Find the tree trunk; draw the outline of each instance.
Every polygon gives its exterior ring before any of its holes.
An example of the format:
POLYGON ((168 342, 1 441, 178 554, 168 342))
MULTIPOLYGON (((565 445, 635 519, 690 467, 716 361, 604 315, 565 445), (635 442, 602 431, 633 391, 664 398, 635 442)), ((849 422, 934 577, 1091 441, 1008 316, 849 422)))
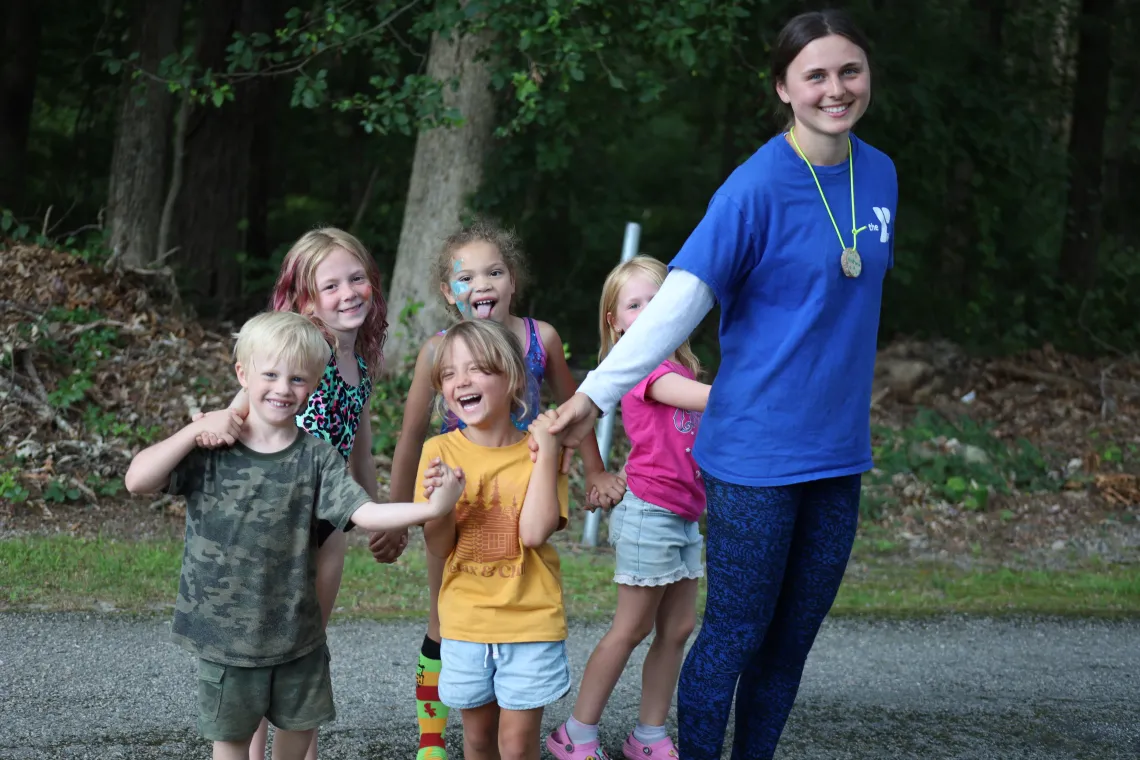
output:
POLYGON ((1068 153, 1070 176, 1064 234, 1060 258, 1060 273, 1063 280, 1085 291, 1092 286, 1096 276, 1097 252, 1103 232, 1103 173, 1105 128, 1109 109, 1109 86, 1112 66, 1111 45, 1111 26, 1114 0, 1082 0, 1070 139, 1068 153))
POLYGON ((26 149, 31 120, 40 47, 41 19, 40 4, 34 0, 13 0, 0 14, 0 33, 3 44, 0 48, 0 206, 21 207, 23 203, 26 166, 26 149))
MULTIPOLYGON (((976 284, 975 279, 969 276, 967 262, 980 237, 973 202, 974 198, 973 183, 979 169, 969 152, 962 154, 949 168, 944 202, 945 220, 940 266, 942 282, 955 300, 968 301, 976 284)), ((1003 56, 1002 49, 1005 7, 1005 0, 970 0, 971 21, 975 26, 978 36, 989 42, 970 53, 968 72, 978 80, 1001 75, 1000 64, 1003 56)))
MULTIPOLYGON (((1051 66, 1051 74, 1053 81, 1065 98, 1069 99, 1073 96, 1075 57, 1073 53, 1074 44, 1072 26, 1077 16, 1078 11, 1074 10, 1075 0, 1061 0, 1057 4, 1057 11, 1053 22, 1050 52, 1051 66)), ((1062 110, 1050 119, 1058 145, 1064 145, 1070 140, 1072 113, 1066 110, 1062 110)))
POLYGON ((444 39, 438 35, 433 36, 429 56, 428 75, 440 81, 457 80, 457 89, 446 88, 444 96, 445 106, 457 108, 465 121, 459 127, 424 130, 418 135, 394 273, 388 296, 391 328, 386 347, 386 365, 391 373, 403 370, 409 358, 413 360, 423 339, 447 325, 446 307, 430 274, 431 265, 445 237, 458 228, 469 197, 480 187, 485 159, 492 140, 494 112, 489 70, 484 62, 477 59, 490 42, 490 31, 444 39), (407 319, 401 319, 406 307, 420 303, 419 309, 410 309, 407 319))
POLYGON ((1134 228, 1135 213, 1130 210, 1127 198, 1136 196, 1126 191, 1126 178, 1140 176, 1135 161, 1130 160, 1130 145, 1133 131, 1133 122, 1140 111, 1140 90, 1133 85, 1140 76, 1140 53, 1133 44, 1133 36, 1140 17, 1136 4, 1123 6, 1115 25, 1114 50, 1116 65, 1113 78, 1117 94, 1114 107, 1110 107, 1110 119, 1105 135, 1104 220, 1105 228, 1109 233, 1124 234, 1127 229, 1134 228))
MULTIPOLYGON (((196 107, 188 130, 185 148, 183 187, 178 199, 175 243, 179 248, 179 284, 194 305, 216 316, 229 316, 239 304, 241 293, 241 270, 237 255, 246 250, 251 173, 260 89, 270 85, 263 78, 256 78, 234 86, 234 100, 216 108, 212 103, 196 107)), ((195 57, 203 68, 225 71, 225 51, 235 31, 272 33, 272 0, 205 0, 195 57)))
MULTIPOLYGON (((107 224, 110 232, 109 245, 125 266, 142 267, 154 261, 158 255, 160 222, 172 147, 172 125, 173 99, 164 85, 144 78, 137 83, 127 73, 124 80, 112 159, 108 197, 107 224)), ((139 54, 138 67, 147 72, 157 72, 160 62, 177 49, 181 19, 181 0, 152 0, 136 3, 135 48, 139 54)))
POLYGON ((259 80, 250 95, 254 101, 252 150, 250 156, 250 175, 248 187, 247 226, 244 249, 253 261, 265 262, 270 258, 271 250, 269 235, 269 209, 275 194, 277 174, 274 170, 275 142, 278 100, 276 96, 279 92, 277 79, 259 80))

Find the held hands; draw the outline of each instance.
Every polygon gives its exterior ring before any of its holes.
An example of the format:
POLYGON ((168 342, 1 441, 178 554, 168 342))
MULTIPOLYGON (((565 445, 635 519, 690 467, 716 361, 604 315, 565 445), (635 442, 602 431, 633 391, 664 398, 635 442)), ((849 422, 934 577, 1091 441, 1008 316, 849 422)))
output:
POLYGON ((406 528, 402 530, 371 533, 369 537, 369 549, 376 562, 383 564, 392 564, 401 556, 408 543, 408 532, 406 528))
MULTIPOLYGON (((562 473, 568 473, 572 449, 577 447, 586 436, 591 433, 599 411, 590 398, 583 394, 577 393, 555 411, 547 411, 532 423, 530 445, 532 461, 537 461, 538 452, 543 446, 543 435, 556 439, 560 445, 565 447, 562 466, 562 473), (536 430, 535 425, 541 425, 541 430, 536 430)), ((626 490, 625 477, 604 471, 586 475, 588 510, 599 508, 609 509, 620 501, 626 490)))
MULTIPOLYGON (((561 445, 569 449, 576 449, 585 437, 593 431, 593 427, 600 411, 589 397, 579 392, 557 408, 549 429, 551 434, 559 436, 561 445)), ((539 449, 539 442, 533 435, 529 443, 532 461, 537 461, 537 453, 539 449)), ((562 471, 566 474, 569 470, 569 457, 564 457, 562 471)), ((553 412, 545 412, 545 417, 553 412)))
POLYGON ((466 486, 465 476, 461 468, 453 469, 438 458, 434 458, 425 472, 423 482, 424 494, 435 509, 435 518, 443 517, 453 511, 457 502, 462 495, 466 486))
POLYGON ((598 408, 590 398, 581 392, 577 392, 557 409, 556 420, 551 427, 551 434, 562 434, 562 445, 571 448, 577 448, 586 437, 593 432, 594 425, 600 413, 598 408))
MULTIPOLYGON (((200 430, 195 437, 196 445, 201 448, 210 449, 220 448, 224 446, 232 446, 237 440, 237 432, 232 432, 230 436, 224 435, 212 428, 200 430)), ((228 414, 237 421, 237 430, 240 430, 246 415, 232 408, 232 407, 207 413, 199 412, 192 416, 192 422, 196 423, 202 421, 211 415, 228 414)))
POLYGON ((205 413, 194 414, 192 426, 196 433, 195 440, 198 446, 205 448, 218 448, 222 446, 232 446, 239 439, 244 417, 231 409, 227 408, 205 413))
MULTIPOLYGON (((553 432, 553 425, 558 419, 556 411, 548 410, 537 416, 529 427, 531 438, 532 460, 537 460, 537 453, 544 451, 559 451, 562 443, 563 434, 553 432)), ((568 468, 564 459, 562 464, 564 471, 568 468)))
POLYGON ((624 496, 627 486, 624 476, 606 471, 603 471, 586 475, 586 486, 589 506, 586 510, 591 511, 598 508, 609 509, 616 505, 624 496))

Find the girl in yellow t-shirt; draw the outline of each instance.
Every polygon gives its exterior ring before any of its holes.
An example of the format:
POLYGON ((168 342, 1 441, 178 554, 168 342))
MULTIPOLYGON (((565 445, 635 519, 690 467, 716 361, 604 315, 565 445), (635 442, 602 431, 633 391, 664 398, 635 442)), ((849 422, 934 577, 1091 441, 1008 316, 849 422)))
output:
POLYGON ((464 321, 448 329, 437 349, 430 377, 442 402, 465 426, 425 442, 419 468, 424 474, 424 491, 416 500, 425 500, 438 482, 440 460, 466 472, 467 486, 452 515, 424 525, 427 550, 446 561, 439 599, 443 667, 438 682, 439 700, 449 707, 462 710, 465 759, 470 760, 509 758, 539 759, 542 709, 568 693, 570 683, 565 641, 567 636, 558 553, 547 539, 568 522, 568 480, 560 471, 561 440, 548 432, 555 415, 551 411, 537 416, 526 433, 518 430, 512 420, 526 414, 528 379, 521 343, 513 333, 492 320, 464 321), (531 462, 529 438, 538 444, 537 461, 531 462))

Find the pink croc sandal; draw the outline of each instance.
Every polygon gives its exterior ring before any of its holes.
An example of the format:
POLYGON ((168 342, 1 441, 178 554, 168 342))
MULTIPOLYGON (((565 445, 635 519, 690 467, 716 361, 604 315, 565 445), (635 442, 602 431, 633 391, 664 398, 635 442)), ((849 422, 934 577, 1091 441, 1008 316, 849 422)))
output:
POLYGON ((566 729, 566 724, 564 723, 546 738, 546 748, 559 760, 611 760, 607 753, 601 748, 596 740, 588 743, 575 745, 569 738, 566 729))
POLYGON ((657 758, 663 760, 670 758, 679 758, 679 754, 671 738, 667 737, 651 745, 646 745, 639 741, 631 734, 626 738, 622 749, 624 758, 628 760, 645 760, 649 758, 657 758))

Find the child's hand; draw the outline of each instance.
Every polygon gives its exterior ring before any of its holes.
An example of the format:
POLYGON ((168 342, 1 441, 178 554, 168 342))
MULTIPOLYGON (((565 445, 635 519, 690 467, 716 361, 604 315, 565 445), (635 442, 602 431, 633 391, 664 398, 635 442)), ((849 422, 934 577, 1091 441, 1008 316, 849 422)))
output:
POLYGON ((598 493, 597 489, 591 489, 587 494, 587 501, 584 509, 589 512, 593 512, 600 508, 607 511, 612 508, 614 504, 602 500, 598 493))
POLYGON ((441 462, 438 466, 439 476, 435 478, 432 484, 432 492, 428 502, 435 508, 437 518, 445 516, 454 510, 456 503, 464 492, 465 486, 465 475, 460 468, 452 469, 445 463, 441 462))
MULTIPOLYGON (((562 453, 562 458, 560 470, 562 474, 569 474, 571 469, 574 452, 574 448, 563 448, 562 453)), ((532 435, 529 445, 530 452, 530 458, 533 463, 537 462, 539 447, 539 440, 532 435)), ((557 419, 557 410, 549 410, 544 412, 544 416, 551 416, 551 420, 557 419)))
POLYGON ((537 443, 540 451, 549 450, 556 450, 560 447, 563 433, 555 435, 550 432, 551 425, 557 420, 557 414, 553 410, 549 410, 536 417, 529 427, 529 431, 537 443))
POLYGON ((211 432, 204 432, 198 434, 195 439, 197 446, 201 448, 210 449, 214 449, 232 445, 225 442, 222 438, 211 432))
POLYGON ((624 496, 627 487, 625 479, 616 474, 604 471, 586 475, 586 486, 589 504, 594 508, 608 509, 619 503, 624 496))
POLYGON ((238 440, 244 420, 242 416, 232 409, 227 408, 195 416, 195 422, 191 424, 195 430, 195 440, 198 445, 205 448, 216 448, 222 446, 232 446, 238 440))
POLYGON ((423 494, 425 499, 429 499, 434 489, 436 481, 442 477, 442 461, 438 456, 429 461, 429 467, 423 472, 423 494))
MULTIPOLYGON (((227 443, 222 437, 212 432, 206 431, 198 434, 195 438, 196 445, 201 448, 210 449, 214 449, 232 445, 232 442, 227 443)), ((203 419, 207 414, 200 411, 192 415, 192 422, 197 422, 203 419)), ((229 410, 236 412, 243 421, 246 415, 230 406, 229 410)))
POLYGON ((393 531, 371 533, 369 537, 369 549, 377 563, 391 564, 397 561, 408 544, 408 531, 406 529, 393 531))

